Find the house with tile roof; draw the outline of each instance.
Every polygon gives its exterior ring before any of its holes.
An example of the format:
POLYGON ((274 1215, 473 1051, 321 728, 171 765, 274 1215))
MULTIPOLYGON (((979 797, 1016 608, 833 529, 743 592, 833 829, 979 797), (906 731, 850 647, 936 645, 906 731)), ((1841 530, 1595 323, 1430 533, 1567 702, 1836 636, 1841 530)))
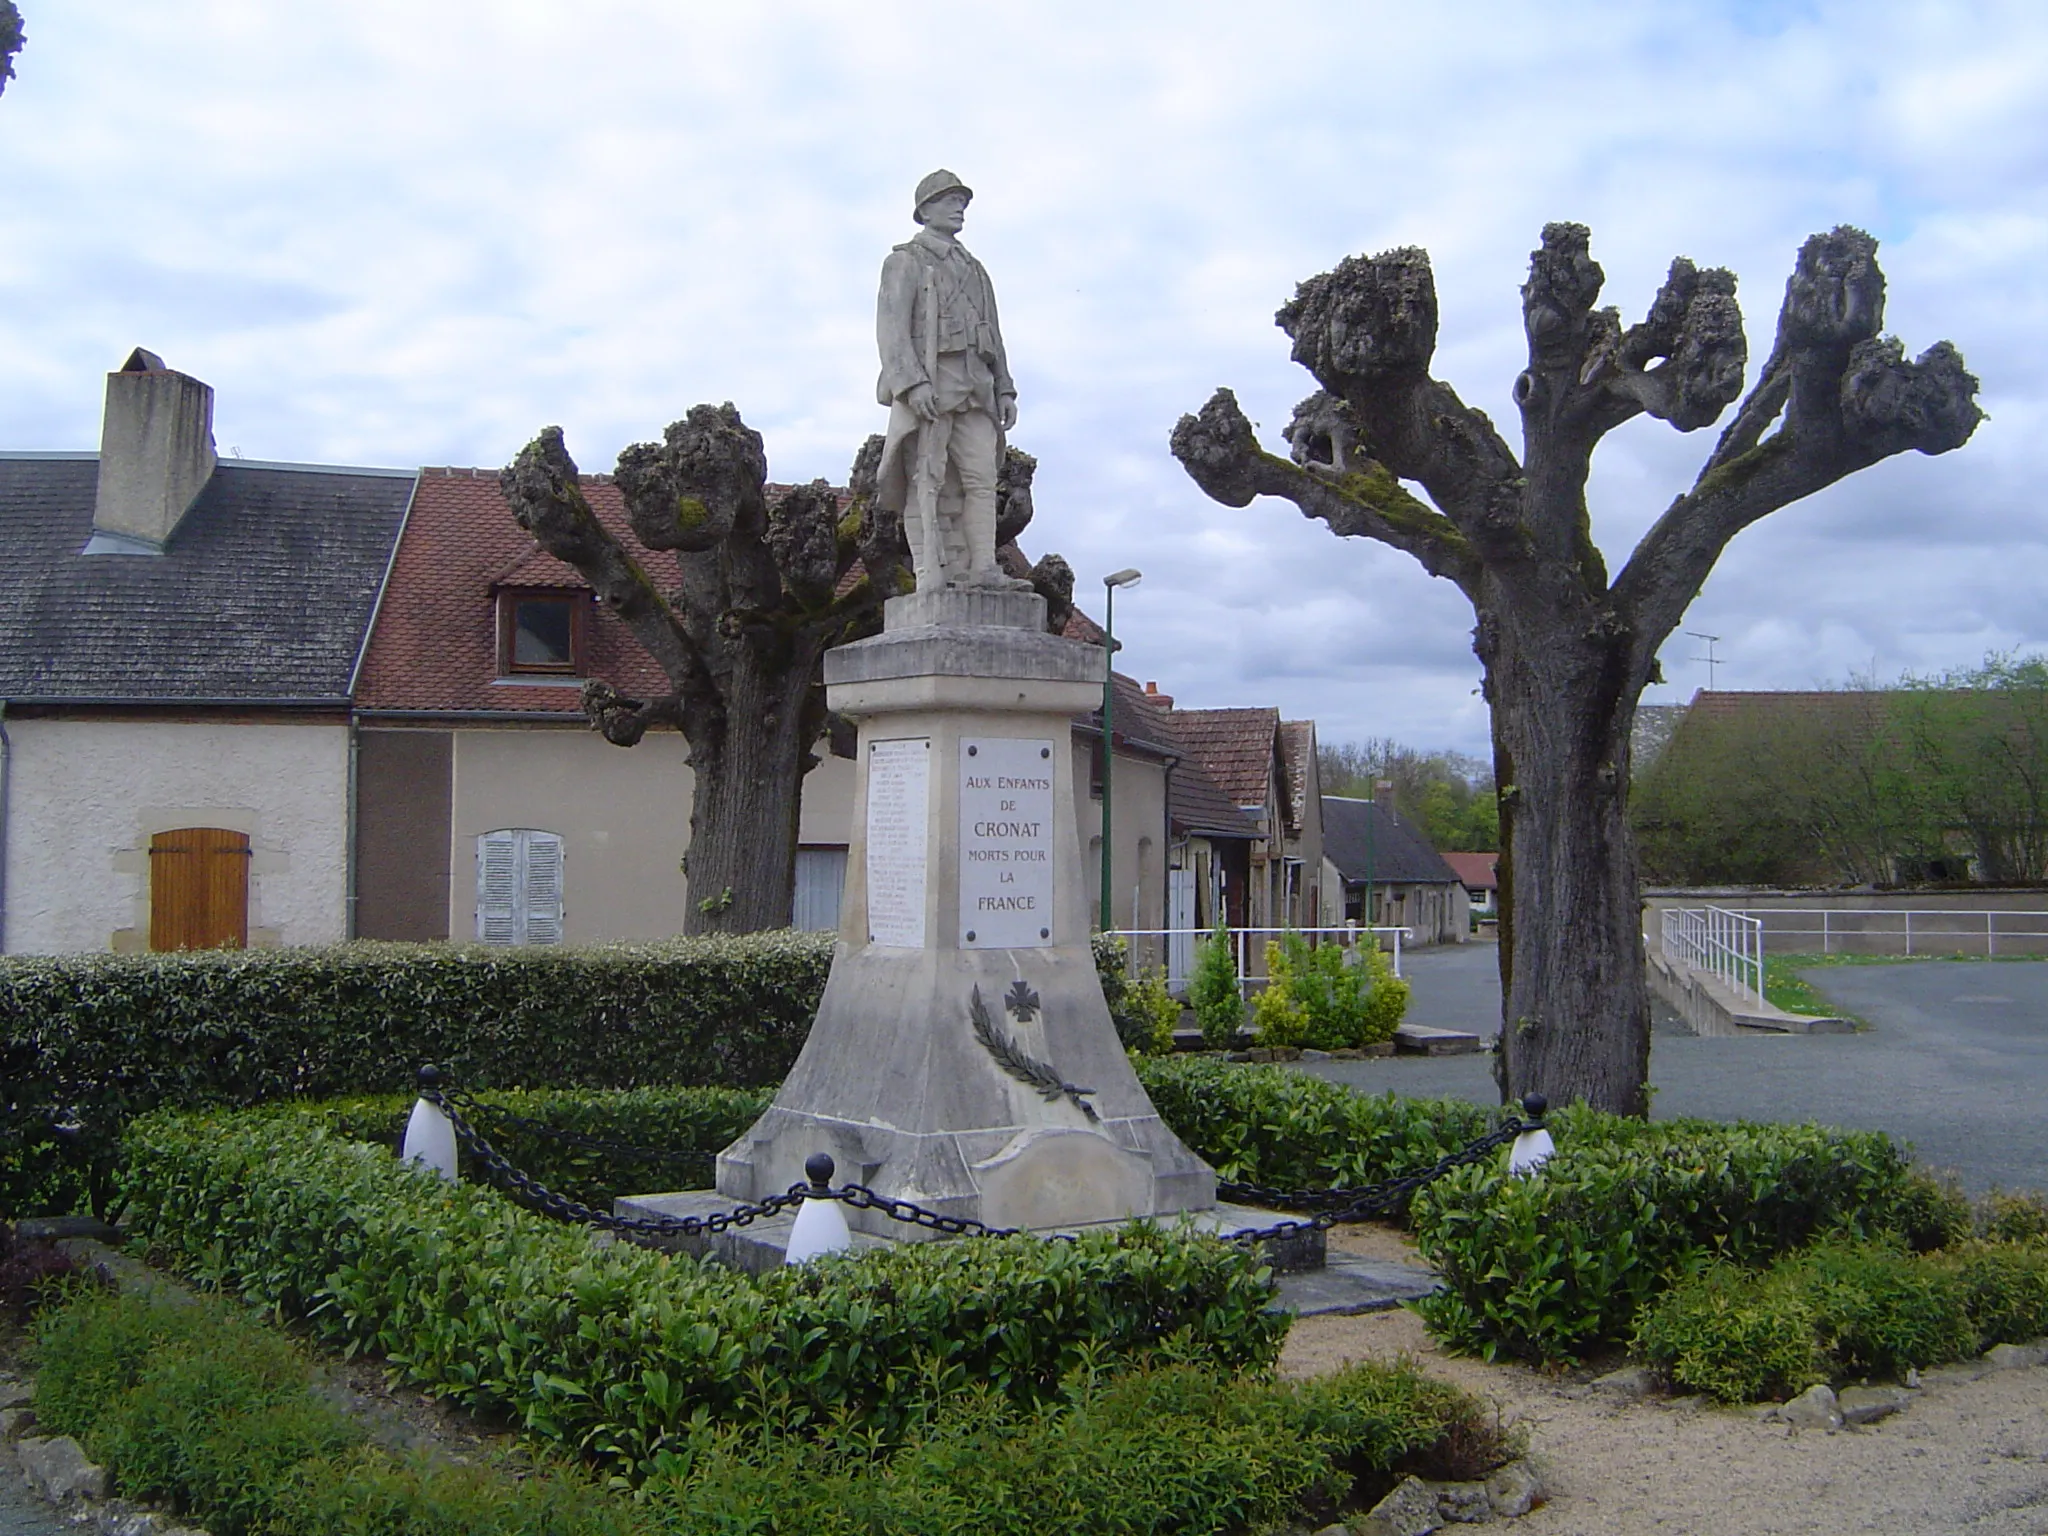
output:
POLYGON ((412 471, 219 460, 212 440, 212 389, 140 348, 108 380, 101 448, 96 452, 0 452, 0 717, 0 950, 24 953, 332 943, 350 934, 351 697, 375 606, 414 487, 412 471))
POLYGON ((1256 834, 1249 842, 1211 847, 1215 876, 1221 888, 1220 908, 1228 926, 1260 928, 1315 927, 1341 920, 1323 890, 1323 832, 1313 722, 1283 722, 1275 708, 1172 709, 1169 726, 1256 834))
POLYGON ((1444 851, 1440 856, 1465 886, 1471 913, 1476 916, 1490 918, 1496 914, 1498 895, 1498 852, 1472 851, 1444 851))
MULTIPOLYGON (((624 750, 591 731, 579 704, 582 681, 593 676, 641 698, 668 692, 663 675, 574 569, 548 555, 514 522, 493 470, 424 469, 367 651, 355 704, 360 733, 357 932, 364 938, 587 942, 659 937, 681 931, 689 897, 684 869, 693 784, 684 737, 658 730, 624 750)), ((1112 921, 1115 926, 1163 927, 1167 895, 1168 783, 1181 751, 1160 737, 1134 684, 1122 681, 1117 706, 1112 921)), ((793 922, 804 929, 836 929, 853 811, 854 766, 821 747, 802 790, 793 922)), ((1089 876, 1100 866, 1100 710, 1075 719, 1077 817, 1089 876)), ((621 495, 607 475, 581 481, 595 515, 632 544, 621 495)), ((1100 644, 1100 632, 1076 613, 1066 632, 1100 644)), ((1100 881, 1085 878, 1096 918, 1100 881)))
POLYGON ((1407 928, 1406 944, 1464 943, 1470 931, 1469 899, 1462 880, 1431 845, 1420 825, 1400 815, 1391 800, 1379 801, 1326 795, 1322 800, 1325 847, 1331 878, 1343 889, 1344 919, 1363 925, 1407 928))

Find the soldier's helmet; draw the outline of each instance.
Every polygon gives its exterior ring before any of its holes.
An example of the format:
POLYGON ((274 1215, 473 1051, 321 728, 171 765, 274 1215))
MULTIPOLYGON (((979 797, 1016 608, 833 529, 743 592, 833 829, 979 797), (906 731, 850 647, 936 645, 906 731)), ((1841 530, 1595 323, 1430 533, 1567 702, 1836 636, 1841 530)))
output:
POLYGON ((944 193, 958 191, 971 200, 974 193, 954 172, 942 169, 926 175, 916 186, 913 219, 920 224, 925 222, 923 211, 925 205, 944 193))

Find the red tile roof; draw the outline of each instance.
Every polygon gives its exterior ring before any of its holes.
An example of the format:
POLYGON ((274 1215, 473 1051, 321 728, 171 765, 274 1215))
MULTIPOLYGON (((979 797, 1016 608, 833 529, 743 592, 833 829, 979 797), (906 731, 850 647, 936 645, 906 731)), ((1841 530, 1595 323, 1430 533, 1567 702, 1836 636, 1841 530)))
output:
POLYGON ((1264 810, 1274 767, 1276 737, 1281 725, 1277 708, 1175 709, 1171 716, 1176 731, 1234 805, 1264 810))
MULTIPOLYGON (((576 570, 544 553, 514 520, 491 469, 423 469, 371 637, 357 691, 358 708, 463 712, 491 710, 580 718, 580 678, 504 681, 499 677, 494 586, 588 588, 576 570)), ((636 698, 668 693, 666 678, 618 619, 593 602, 588 618, 588 672, 636 698)), ((584 476, 581 483, 596 515, 663 578, 670 557, 648 554, 631 540, 620 493, 607 476, 584 476)))
POLYGON ((1444 852, 1439 855, 1453 870, 1463 884, 1472 889, 1497 889, 1497 863, 1499 856, 1497 852, 1444 852))

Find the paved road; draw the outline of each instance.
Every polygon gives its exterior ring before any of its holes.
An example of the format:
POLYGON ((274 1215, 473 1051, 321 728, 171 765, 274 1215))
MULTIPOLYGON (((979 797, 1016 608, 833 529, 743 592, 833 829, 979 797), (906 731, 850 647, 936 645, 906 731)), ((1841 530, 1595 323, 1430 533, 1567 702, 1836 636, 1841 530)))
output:
MULTIPOLYGON (((1672 1021, 1661 1023, 1652 1043, 1654 1116, 1696 1115, 1719 1120, 1814 1121, 1889 1132, 1935 1168, 1953 1170, 1973 1193, 1994 1186, 2048 1190, 2048 963, 1927 960, 1893 965, 1818 968, 1807 976, 1833 1004, 1871 1024, 1858 1034, 1710 1039, 1692 1036, 1672 1021)), ((1410 1021, 1492 1034, 1499 1028, 1497 955, 1492 945, 1466 945, 1406 954, 1403 971, 1414 986, 1410 1021)), ((1313 1064, 1310 1070, 1368 1091, 1497 1102, 1489 1055, 1313 1064)))

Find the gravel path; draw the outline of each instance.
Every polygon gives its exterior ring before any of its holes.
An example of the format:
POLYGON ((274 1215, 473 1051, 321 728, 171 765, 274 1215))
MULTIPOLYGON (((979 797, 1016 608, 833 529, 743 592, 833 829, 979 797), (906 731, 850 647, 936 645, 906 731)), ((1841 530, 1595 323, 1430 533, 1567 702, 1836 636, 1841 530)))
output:
MULTIPOLYGON (((1529 1427, 1531 1451, 1549 1484, 1550 1502, 1504 1530, 1519 1536, 1842 1536, 1869 1531, 1905 1536, 2048 1536, 2048 1368, 1999 1372, 1968 1382, 1936 1381, 1917 1393, 1906 1411, 1874 1426, 1828 1434, 1762 1422, 1754 1409, 1703 1406, 1696 1400, 1617 1404, 1579 1379, 1444 1355, 1410 1312, 1298 1319, 1281 1358, 1281 1372, 1299 1377, 1330 1371, 1349 1361, 1409 1356, 1425 1369, 1501 1406, 1504 1415, 1529 1427)), ((1365 1229, 1349 1240, 1380 1256, 1400 1238, 1382 1229, 1365 1229)))

